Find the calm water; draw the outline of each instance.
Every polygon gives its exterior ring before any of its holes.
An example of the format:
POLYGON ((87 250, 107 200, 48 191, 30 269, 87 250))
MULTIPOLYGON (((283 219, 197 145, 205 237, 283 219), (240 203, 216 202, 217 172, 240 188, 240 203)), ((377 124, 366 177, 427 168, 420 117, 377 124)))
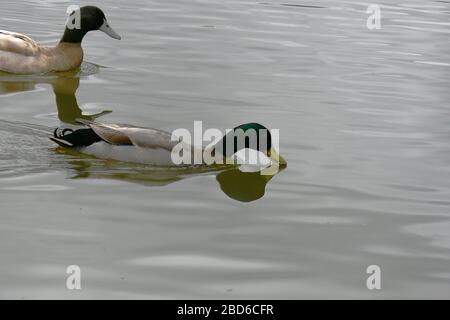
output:
MULTIPOLYGON (((80 71, 58 76, 0 76, 0 298, 444 298, 450 298, 450 88, 450 3, 443 1, 381 1, 382 30, 367 30, 367 4, 354 1, 274 1, 266 2, 229 0, 123 1, 97 1, 123 39, 116 41, 99 32, 89 34, 84 41, 85 61, 80 71), (266 182, 257 176, 192 170, 171 170, 103 161, 56 150, 45 133, 78 117, 93 118, 100 116, 103 121, 129 123, 165 129, 192 128, 194 120, 202 120, 205 127, 226 129, 252 120, 280 130, 281 154, 288 160, 288 168, 266 182), (82 291, 66 290, 66 266, 74 264, 82 268, 82 291), (373 264, 381 266, 382 290, 369 291, 366 287, 366 267, 373 264)), ((59 39, 67 6, 75 1, 30 1, 0 1, 0 29, 21 32, 49 45, 59 39)))

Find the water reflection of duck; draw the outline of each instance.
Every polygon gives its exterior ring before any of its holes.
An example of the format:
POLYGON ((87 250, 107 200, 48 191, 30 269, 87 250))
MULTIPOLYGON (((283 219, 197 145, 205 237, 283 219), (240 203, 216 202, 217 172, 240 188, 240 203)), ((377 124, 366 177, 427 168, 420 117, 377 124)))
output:
POLYGON ((110 113, 112 111, 106 110, 95 114, 89 115, 83 114, 83 113, 79 106, 75 95, 80 83, 80 78, 75 73, 71 72, 66 74, 57 76, 33 77, 12 76, 0 77, 0 94, 8 94, 27 91, 31 91, 35 89, 37 84, 50 84, 52 87, 55 95, 58 117, 62 122, 75 124, 77 119, 94 120, 103 115, 110 113))
MULTIPOLYGON (((202 175, 215 175, 222 191, 230 198, 242 202, 249 202, 257 200, 264 196, 267 183, 277 174, 286 168, 280 166, 280 170, 272 175, 261 175, 260 172, 243 172, 234 167, 232 168, 223 166, 201 167, 175 167, 171 168, 163 167, 151 167, 126 163, 116 162, 111 162, 95 159, 82 159, 69 162, 76 174, 71 178, 76 179, 84 178, 97 179, 111 179, 149 186, 165 186, 178 181, 191 177, 202 175)), ((59 152, 66 153, 71 151, 64 149, 60 149, 59 152)))
POLYGON ((97 118, 101 116, 112 112, 113 111, 105 110, 98 113, 89 115, 83 114, 78 104, 77 99, 75 94, 79 86, 80 79, 71 77, 60 77, 51 81, 56 100, 56 104, 58 112, 58 117, 62 122, 75 124, 77 122, 76 119, 83 119, 89 121, 93 121, 97 118))
POLYGON ((94 6, 84 6, 77 11, 73 11, 69 19, 74 20, 79 19, 79 25, 75 22, 73 27, 66 26, 65 31, 59 43, 53 47, 49 47, 41 45, 25 35, 18 33, 0 30, 0 70, 6 72, 17 74, 29 74, 44 73, 52 71, 67 71, 79 67, 83 60, 83 50, 81 46, 82 39, 88 31, 98 30, 102 31, 111 37, 117 39, 121 38, 109 25, 103 12, 98 8, 94 6))
MULTIPOLYGON (((243 202, 248 202, 256 200, 264 196, 266 184, 275 176, 273 175, 263 175, 259 172, 241 172, 239 169, 235 168, 220 172, 216 177, 216 178, 220 185, 222 191, 231 198, 243 202)), ((281 167, 282 171, 285 167, 281 167)))

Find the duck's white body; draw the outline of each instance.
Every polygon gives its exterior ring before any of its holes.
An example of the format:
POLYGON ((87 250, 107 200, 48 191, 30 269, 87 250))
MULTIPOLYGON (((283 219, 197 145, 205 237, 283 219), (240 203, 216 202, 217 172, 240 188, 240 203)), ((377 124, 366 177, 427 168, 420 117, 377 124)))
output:
POLYGON ((78 148, 77 150, 81 153, 94 156, 101 159, 110 159, 120 161, 144 164, 165 165, 173 165, 171 158, 171 152, 163 148, 144 148, 133 145, 112 145, 106 142, 102 141, 93 144, 87 147, 78 148))
MULTIPOLYGON (((131 145, 113 145, 107 142, 101 141, 86 147, 77 148, 75 149, 81 153, 94 156, 101 159, 108 159, 142 164, 146 164, 170 166, 177 165, 172 160, 170 151, 162 147, 148 148, 131 145)), ((258 171, 267 167, 273 163, 270 158, 269 158, 259 151, 249 149, 243 149, 236 153, 233 158, 236 163, 241 165, 240 168, 242 172, 251 172, 258 171), (252 156, 259 161, 255 164, 247 164, 248 160, 245 160, 252 156)))
POLYGON ((0 30, 0 71, 18 74, 27 74, 44 73, 54 71, 66 71, 80 66, 83 60, 83 51, 80 43, 67 43, 61 42, 55 47, 42 46, 30 38, 22 34, 8 31, 0 30))

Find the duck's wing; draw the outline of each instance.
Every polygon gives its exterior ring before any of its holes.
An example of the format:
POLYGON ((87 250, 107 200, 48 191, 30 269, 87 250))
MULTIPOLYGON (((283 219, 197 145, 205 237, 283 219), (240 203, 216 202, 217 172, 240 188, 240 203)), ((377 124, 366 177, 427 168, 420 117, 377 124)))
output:
POLYGON ((82 119, 77 119, 77 121, 88 126, 102 139, 110 144, 121 145, 128 145, 132 144, 138 147, 154 149, 160 148, 172 151, 173 147, 180 141, 174 140, 173 142, 171 133, 161 130, 150 128, 139 127, 123 124, 107 124, 89 121, 82 119))
POLYGON ((83 119, 76 119, 77 122, 84 124, 91 128, 101 139, 111 144, 118 145, 131 145, 132 143, 129 137, 120 130, 114 125, 98 123, 83 119))
POLYGON ((144 148, 152 148, 150 149, 160 148, 172 151, 173 147, 179 142, 177 141, 172 141, 172 135, 168 132, 156 129, 150 128, 143 128, 130 127, 126 128, 123 128, 123 132, 128 136, 133 144, 139 147, 144 148))
POLYGON ((36 55, 39 51, 39 45, 33 40, 25 35, 18 33, 8 31, 0 30, 0 51, 4 51, 11 52, 27 56, 31 56, 36 55))

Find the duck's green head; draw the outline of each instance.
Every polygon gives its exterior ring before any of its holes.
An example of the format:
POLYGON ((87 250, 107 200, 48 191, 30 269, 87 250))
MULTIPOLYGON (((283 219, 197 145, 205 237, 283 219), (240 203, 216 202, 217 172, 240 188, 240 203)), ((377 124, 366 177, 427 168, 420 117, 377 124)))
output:
POLYGON ((242 149, 251 149, 259 151, 265 154, 269 157, 277 162, 280 166, 284 167, 288 164, 283 157, 279 155, 273 144, 271 131, 261 124, 252 122, 240 125, 236 127, 225 135, 215 146, 215 151, 219 152, 227 158, 231 157, 235 153, 242 149))
POLYGON ((102 10, 95 6, 84 6, 75 9, 71 12, 67 21, 65 31, 61 40, 61 42, 74 43, 80 43, 85 35, 90 31, 99 30, 105 33, 111 37, 120 40, 121 36, 114 31, 109 24, 102 10))

